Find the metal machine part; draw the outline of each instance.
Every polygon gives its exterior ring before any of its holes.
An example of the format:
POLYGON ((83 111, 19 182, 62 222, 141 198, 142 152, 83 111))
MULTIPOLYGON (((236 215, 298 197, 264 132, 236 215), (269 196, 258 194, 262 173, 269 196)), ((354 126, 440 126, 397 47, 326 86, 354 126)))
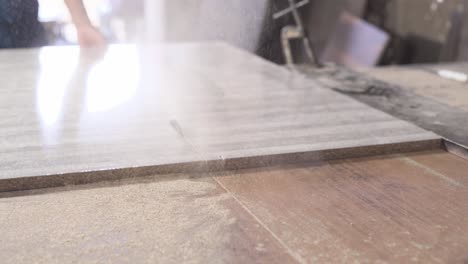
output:
POLYGON ((294 61, 292 53, 290 44, 290 40, 295 39, 301 39, 307 57, 315 66, 320 67, 321 65, 317 57, 313 47, 304 29, 304 25, 301 17, 297 9, 308 4, 310 0, 303 0, 297 3, 293 0, 288 0, 289 4, 289 7, 274 14, 272 18, 277 19, 289 14, 292 13, 296 26, 291 25, 283 27, 281 31, 281 41, 283 52, 285 58, 286 64, 290 67, 294 66, 294 61))

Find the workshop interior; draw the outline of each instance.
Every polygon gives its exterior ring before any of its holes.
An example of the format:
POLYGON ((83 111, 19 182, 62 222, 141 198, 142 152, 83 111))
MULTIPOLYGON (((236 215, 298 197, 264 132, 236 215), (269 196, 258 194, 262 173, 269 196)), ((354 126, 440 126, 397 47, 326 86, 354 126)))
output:
POLYGON ((69 0, 0 0, 0 238, 0 260, 5 263, 468 263, 468 0, 69 0))

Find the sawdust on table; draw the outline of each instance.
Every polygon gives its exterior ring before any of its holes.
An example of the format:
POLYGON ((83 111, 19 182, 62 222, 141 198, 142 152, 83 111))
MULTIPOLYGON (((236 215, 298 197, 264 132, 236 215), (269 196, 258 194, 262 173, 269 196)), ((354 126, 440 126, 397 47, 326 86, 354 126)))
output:
POLYGON ((176 179, 176 180, 93 188, 28 196, 6 198, 0 199, 0 232, 2 239, 0 250, 3 263, 61 263, 65 262, 106 263, 124 262, 141 263, 168 263, 200 263, 204 259, 215 259, 230 242, 229 228, 236 220, 222 202, 229 198, 228 194, 218 191, 216 183, 203 180, 176 179))

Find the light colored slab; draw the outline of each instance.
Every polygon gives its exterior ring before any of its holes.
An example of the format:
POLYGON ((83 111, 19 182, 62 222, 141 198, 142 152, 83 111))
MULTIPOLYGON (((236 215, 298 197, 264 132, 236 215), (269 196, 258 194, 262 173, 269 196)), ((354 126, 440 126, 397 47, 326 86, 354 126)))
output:
POLYGON ((297 154, 309 154, 301 158, 321 159, 350 157, 354 148, 371 147, 369 153, 416 150, 438 147, 440 137, 338 94, 283 68, 267 62, 255 56, 221 43, 209 44, 183 44, 147 47, 127 46, 110 46, 105 52, 81 51, 75 47, 54 47, 32 50, 0 51, 0 154, 0 190, 24 189, 93 181, 101 177, 108 179, 118 174, 119 169, 137 168, 154 169, 165 164, 165 172, 189 163, 188 171, 198 167, 222 167, 234 159, 245 159, 236 167, 242 167, 246 158, 269 158, 262 161, 249 163, 274 163, 270 156, 281 155, 281 160, 300 159, 297 154), (50 182, 35 177, 52 176, 50 182))

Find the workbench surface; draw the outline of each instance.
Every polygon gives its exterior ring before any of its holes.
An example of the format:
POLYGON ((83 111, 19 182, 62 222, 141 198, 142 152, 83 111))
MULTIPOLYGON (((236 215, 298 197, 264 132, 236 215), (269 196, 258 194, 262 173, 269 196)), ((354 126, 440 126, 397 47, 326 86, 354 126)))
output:
POLYGON ((122 181, 0 194, 0 255, 2 263, 73 263, 77 262, 112 263, 408 263, 465 263, 468 259, 468 192, 467 161, 442 151, 397 155, 234 171, 213 174, 195 173, 128 179, 122 181))

